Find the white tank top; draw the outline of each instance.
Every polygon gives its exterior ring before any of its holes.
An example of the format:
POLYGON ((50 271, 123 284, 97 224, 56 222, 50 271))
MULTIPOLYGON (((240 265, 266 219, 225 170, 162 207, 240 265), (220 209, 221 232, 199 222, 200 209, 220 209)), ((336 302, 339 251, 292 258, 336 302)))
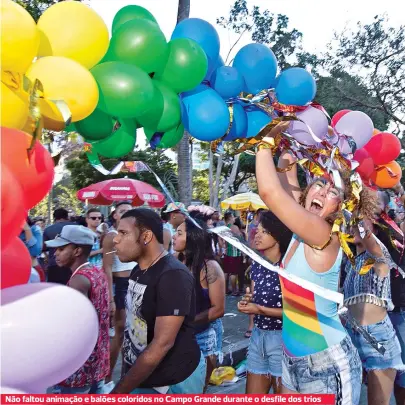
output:
MULTIPOLYGON (((134 269, 134 268, 137 264, 136 262, 132 262, 124 263, 119 260, 118 256, 114 253, 113 256, 112 273, 116 273, 130 270, 134 269)), ((116 234, 118 234, 117 230, 111 228, 110 231, 116 234)))

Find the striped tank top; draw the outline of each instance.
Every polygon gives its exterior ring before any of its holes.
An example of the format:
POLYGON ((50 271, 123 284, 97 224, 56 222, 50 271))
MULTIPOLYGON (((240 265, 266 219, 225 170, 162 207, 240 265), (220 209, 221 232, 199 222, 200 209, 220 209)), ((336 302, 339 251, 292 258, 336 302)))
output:
MULTIPOLYGON (((346 332, 339 319, 337 304, 321 297, 280 276, 283 300, 283 324, 282 335, 285 353, 291 357, 298 357, 307 356, 324 350, 340 342, 346 336, 346 332)), ((342 253, 340 249, 334 264, 327 272, 318 273, 311 269, 306 259, 302 241, 287 266, 286 271, 320 286, 334 291, 338 291, 342 253)), ((294 235, 288 250, 298 238, 294 235)))
MULTIPOLYGON (((231 257, 238 257, 242 256, 242 255, 241 251, 231 244, 229 243, 227 243, 226 254, 226 256, 231 257)), ((229 224, 226 226, 230 229, 232 226, 233 225, 229 224)))

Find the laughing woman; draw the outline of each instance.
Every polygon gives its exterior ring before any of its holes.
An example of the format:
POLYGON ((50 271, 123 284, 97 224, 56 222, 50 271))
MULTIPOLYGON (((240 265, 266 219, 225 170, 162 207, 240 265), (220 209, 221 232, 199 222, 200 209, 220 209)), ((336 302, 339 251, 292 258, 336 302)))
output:
MULTIPOLYGON (((335 393, 337 405, 356 405, 359 401, 361 385, 361 363, 358 353, 339 318, 336 303, 321 297, 285 279, 281 279, 283 298, 283 328, 282 393, 335 393)), ((337 234, 331 236, 332 224, 341 207, 342 202, 351 194, 351 184, 344 180, 344 189, 338 189, 330 180, 318 179, 311 183, 301 195, 295 166, 279 177, 273 159, 273 155, 268 143, 263 142, 259 145, 256 157, 256 175, 260 196, 269 208, 294 234, 283 263, 286 272, 333 291, 338 291, 342 252, 337 234)), ((289 154, 283 154, 279 167, 285 167, 294 160, 289 154)), ((270 137, 288 128, 284 123, 279 125, 270 132, 270 137)), ((360 197, 362 202, 367 191, 363 190, 360 197)))
POLYGON ((214 259, 214 254, 212 248, 212 240, 205 224, 199 221, 200 228, 195 225, 190 219, 186 219, 184 223, 178 227, 173 239, 173 248, 178 254, 178 259, 184 263, 193 274, 195 279, 196 301, 196 316, 194 321, 196 333, 196 338, 201 351, 206 359, 207 365, 206 382, 204 392, 205 392, 212 372, 216 365, 217 357, 221 357, 222 351, 222 338, 223 328, 221 318, 224 314, 225 302, 225 280, 223 272, 219 265, 214 259))

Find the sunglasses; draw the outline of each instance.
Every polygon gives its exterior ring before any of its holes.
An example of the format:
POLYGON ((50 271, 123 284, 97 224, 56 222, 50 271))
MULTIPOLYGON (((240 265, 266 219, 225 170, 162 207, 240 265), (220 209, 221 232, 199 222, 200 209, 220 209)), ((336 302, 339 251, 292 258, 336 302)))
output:
POLYGON ((100 220, 103 218, 101 217, 90 217, 91 220, 100 220))

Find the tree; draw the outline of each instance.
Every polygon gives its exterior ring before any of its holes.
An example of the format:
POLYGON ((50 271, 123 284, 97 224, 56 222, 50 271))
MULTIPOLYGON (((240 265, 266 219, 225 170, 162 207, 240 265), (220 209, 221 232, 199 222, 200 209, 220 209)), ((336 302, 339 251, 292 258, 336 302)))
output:
POLYGON ((345 72, 350 75, 361 77, 361 85, 368 90, 373 97, 372 101, 354 96, 348 92, 346 88, 340 88, 339 91, 342 98, 357 103, 365 108, 377 111, 385 115, 396 127, 394 131, 398 135, 404 131, 405 119, 405 25, 395 28, 390 26, 388 18, 376 15, 372 23, 366 24, 358 23, 356 29, 337 34, 329 46, 329 51, 325 57, 326 61, 325 66, 332 71, 345 72))
POLYGON ((209 197, 210 199, 208 176, 207 170, 203 170, 197 171, 193 170, 193 199, 201 202, 205 204, 208 203, 209 205, 209 197))
POLYGON ((13 0, 15 1, 22 6, 29 12, 36 22, 37 22, 42 13, 49 7, 54 4, 65 0, 13 0))
MULTIPOLYGON (((172 192, 174 188, 174 184, 177 180, 175 164, 160 150, 153 151, 149 149, 132 152, 126 156, 119 159, 114 159, 100 158, 101 163, 110 170, 122 160, 134 161, 143 161, 162 179, 165 184, 172 192)), ((88 161, 86 153, 81 153, 78 157, 68 161, 66 167, 70 171, 72 184, 76 190, 107 179, 106 176, 94 169, 88 161)), ((121 178, 127 176, 135 179, 140 180, 152 185, 158 189, 161 189, 153 174, 146 172, 140 173, 119 173, 113 176, 108 176, 108 178, 121 178)))
MULTIPOLYGON (((193 185, 192 184, 192 156, 189 133, 185 130, 183 137, 179 143, 177 149, 178 175, 179 179, 178 186, 179 199, 188 206, 191 202, 193 185)), ((190 9, 190 0, 179 0, 178 5, 177 23, 189 17, 190 9)))

